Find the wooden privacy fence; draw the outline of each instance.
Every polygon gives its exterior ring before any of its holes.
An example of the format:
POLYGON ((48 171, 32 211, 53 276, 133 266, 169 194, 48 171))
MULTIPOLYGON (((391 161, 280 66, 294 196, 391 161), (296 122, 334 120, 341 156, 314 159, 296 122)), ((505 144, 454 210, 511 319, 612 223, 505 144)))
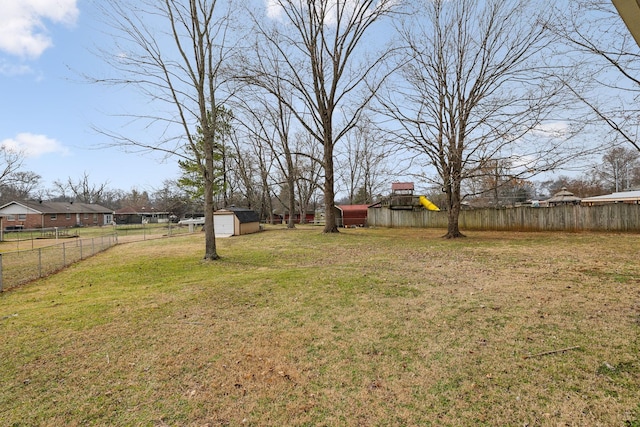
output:
MULTIPOLYGON (((571 205, 541 208, 523 207, 503 209, 481 209, 461 211, 459 218, 459 225, 461 229, 473 230, 518 231, 605 231, 640 232, 640 205, 626 204, 608 204, 610 205, 590 206, 571 205)), ((382 208, 368 208, 368 226, 389 227, 447 228, 447 211, 436 212, 424 210, 415 211, 405 210, 394 210, 382 208)))

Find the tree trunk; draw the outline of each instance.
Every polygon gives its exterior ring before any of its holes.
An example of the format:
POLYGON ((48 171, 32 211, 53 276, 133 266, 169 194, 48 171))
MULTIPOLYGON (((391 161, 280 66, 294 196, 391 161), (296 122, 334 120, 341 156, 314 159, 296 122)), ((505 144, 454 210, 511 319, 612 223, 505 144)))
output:
POLYGON ((214 165, 213 160, 213 154, 210 145, 205 143, 206 148, 205 151, 205 167, 204 176, 205 186, 204 197, 205 201, 204 205, 205 225, 204 223, 205 237, 205 253, 204 260, 210 261, 219 259, 216 248, 216 244, 214 222, 214 208, 213 195, 214 191, 213 178, 214 165))
POLYGON ((456 208, 454 208, 448 211, 448 221, 447 234, 442 237, 449 239, 467 237, 459 231, 459 216, 460 208, 459 206, 456 208))
POLYGON ((324 150, 324 168, 325 172, 324 193, 325 215, 325 225, 323 233, 338 233, 339 231, 336 223, 335 208, 334 171, 333 152, 332 145, 325 141, 324 150))
POLYGON ((459 231, 459 217, 461 206, 460 187, 460 183, 455 183, 447 190, 448 204, 448 222, 447 233, 443 237, 447 239, 460 238, 467 237, 459 231))
POLYGON ((293 177, 290 171, 287 181, 288 183, 288 192, 289 204, 288 202, 289 219, 287 224, 287 228, 291 229, 295 228, 294 218, 296 210, 295 209, 295 192, 294 188, 295 184, 293 177))
POLYGON ((301 202, 299 206, 300 221, 298 222, 301 224, 307 224, 306 215, 306 206, 301 202))

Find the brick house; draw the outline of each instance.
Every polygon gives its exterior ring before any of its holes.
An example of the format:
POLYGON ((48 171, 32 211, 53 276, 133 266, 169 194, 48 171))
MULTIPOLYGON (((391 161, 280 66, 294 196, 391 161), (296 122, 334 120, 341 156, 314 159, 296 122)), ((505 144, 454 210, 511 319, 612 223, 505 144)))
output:
POLYGON ((112 224, 114 211, 99 205, 74 202, 13 201, 0 207, 0 215, 2 219, 2 224, 5 230, 44 228, 60 227, 61 228, 79 226, 99 226, 112 224))

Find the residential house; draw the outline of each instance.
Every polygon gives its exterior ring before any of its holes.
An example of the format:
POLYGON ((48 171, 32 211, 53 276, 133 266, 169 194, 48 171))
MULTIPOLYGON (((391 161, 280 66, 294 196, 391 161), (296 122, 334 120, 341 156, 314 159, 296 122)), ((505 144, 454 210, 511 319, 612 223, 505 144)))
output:
POLYGON ((74 202, 13 201, 0 207, 0 214, 3 218, 2 224, 5 230, 48 228, 58 227, 60 228, 80 226, 99 226, 112 224, 114 211, 99 205, 74 202))
POLYGON ((129 206, 116 210, 114 214, 114 218, 117 224, 131 224, 154 223, 168 223, 170 220, 170 213, 159 211, 152 207, 149 208, 145 207, 133 207, 129 206))
POLYGON ((630 191, 616 192, 615 193, 604 195, 591 197, 582 199, 581 202, 583 205, 590 206, 608 204, 618 203, 635 204, 640 204, 640 190, 634 190, 630 191))

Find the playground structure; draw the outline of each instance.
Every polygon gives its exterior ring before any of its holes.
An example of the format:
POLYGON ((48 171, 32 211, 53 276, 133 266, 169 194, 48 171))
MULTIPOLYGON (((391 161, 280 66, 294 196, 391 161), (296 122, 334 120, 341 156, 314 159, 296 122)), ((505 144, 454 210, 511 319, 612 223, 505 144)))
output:
POLYGON ((413 194, 414 190, 414 182, 396 182, 392 184, 392 192, 390 196, 383 199, 381 202, 382 207, 394 210, 416 210, 422 208, 432 211, 440 211, 440 209, 432 202, 423 195, 418 196, 413 194))
POLYGON ((434 211, 440 211, 440 209, 432 202, 425 197, 426 196, 421 195, 420 197, 419 195, 419 200, 420 204, 426 208, 427 210, 434 211))

